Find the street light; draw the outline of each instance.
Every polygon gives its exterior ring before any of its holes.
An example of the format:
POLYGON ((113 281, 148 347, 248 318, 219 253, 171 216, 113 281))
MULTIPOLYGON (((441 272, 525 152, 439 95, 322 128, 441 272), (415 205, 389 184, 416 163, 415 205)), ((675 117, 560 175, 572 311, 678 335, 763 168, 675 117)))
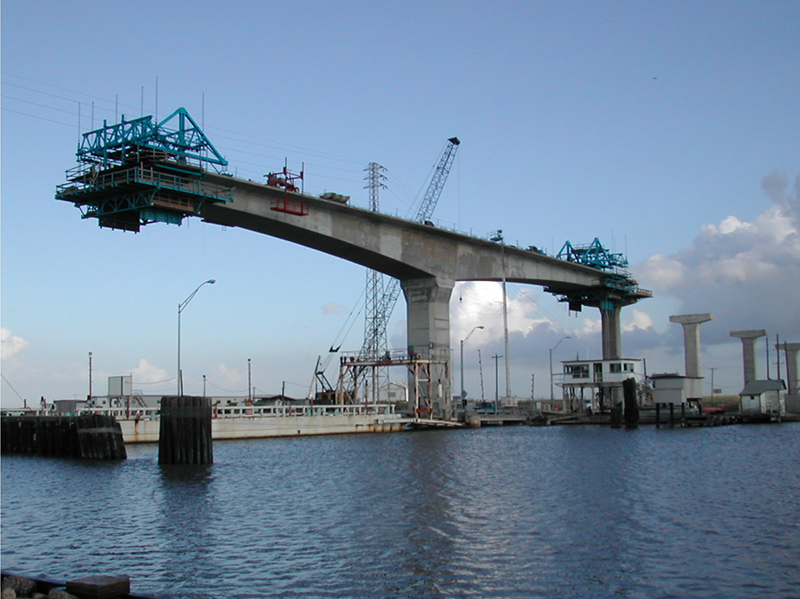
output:
POLYGON ((200 285, 182 302, 178 304, 178 327, 177 360, 177 394, 182 397, 183 393, 183 389, 181 365, 181 313, 197 293, 202 286, 206 284, 213 284, 216 282, 213 278, 204 282, 200 285))
POLYGON ((484 329, 484 325, 478 325, 472 329, 464 339, 460 341, 460 390, 461 388, 460 394, 462 401, 462 403, 466 396, 464 388, 464 346, 466 342, 474 331, 478 329, 484 329))
POLYGON ((565 336, 558 341, 554 347, 549 350, 549 358, 550 380, 550 396, 551 406, 554 401, 553 370, 552 357, 553 353, 557 348, 563 340, 572 338, 569 336, 565 336))
POLYGON ((506 262, 504 250, 504 239, 502 229, 498 229, 489 240, 501 243, 501 259, 502 281, 503 303, 504 342, 505 358, 506 397, 511 397, 510 376, 509 342, 508 331, 508 313, 507 304, 506 271, 506 262))

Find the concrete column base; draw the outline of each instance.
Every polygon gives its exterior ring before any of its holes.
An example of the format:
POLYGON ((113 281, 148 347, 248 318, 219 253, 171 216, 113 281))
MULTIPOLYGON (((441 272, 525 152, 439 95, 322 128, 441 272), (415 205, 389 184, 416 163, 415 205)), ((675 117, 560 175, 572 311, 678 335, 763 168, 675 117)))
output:
POLYGON ((450 418, 452 409, 452 397, 449 366, 451 362, 449 314, 449 303, 455 281, 439 278, 430 277, 426 278, 405 280, 401 283, 407 304, 407 335, 409 352, 439 362, 431 367, 431 380, 429 401, 433 411, 432 415, 437 418, 450 418))

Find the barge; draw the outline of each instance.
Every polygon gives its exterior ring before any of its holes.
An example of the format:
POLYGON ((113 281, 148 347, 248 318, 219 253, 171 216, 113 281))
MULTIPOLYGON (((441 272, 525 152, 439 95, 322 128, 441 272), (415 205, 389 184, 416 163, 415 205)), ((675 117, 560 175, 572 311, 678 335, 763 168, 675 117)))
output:
MULTIPOLYGON (((211 420, 212 436, 215 440, 381 432, 399 432, 420 423, 419 420, 397 413, 393 404, 361 404, 357 405, 306 405, 236 406, 214 407, 211 420)), ((125 443, 155 443, 159 441, 160 421, 158 407, 99 407, 81 409, 79 414, 99 414, 114 417, 120 425, 125 443)), ((29 410, 4 410, 4 415, 60 415, 55 411, 29 410)))

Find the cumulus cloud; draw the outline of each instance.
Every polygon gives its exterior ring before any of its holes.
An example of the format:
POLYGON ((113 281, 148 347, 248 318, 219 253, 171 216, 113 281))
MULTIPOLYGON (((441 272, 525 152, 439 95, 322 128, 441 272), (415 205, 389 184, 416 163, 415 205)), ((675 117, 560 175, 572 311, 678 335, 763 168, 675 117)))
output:
MULTIPOLYGON (((484 341, 502 339, 504 334, 503 325, 503 299, 502 284, 494 282, 465 282, 454 294, 455 298, 451 311, 451 331, 454 339, 462 339, 477 326, 484 326, 483 330, 475 332, 476 341, 479 336, 484 341)), ((509 291, 507 306, 509 334, 520 334, 527 337, 537 330, 561 330, 560 325, 553 319, 542 312, 537 300, 538 296, 534 291, 524 288, 513 294, 509 291)))
POLYGON ((169 378, 169 376, 165 370, 156 366, 147 360, 145 359, 140 359, 137 367, 132 370, 133 382, 142 384, 163 382, 169 378))
POLYGON ((705 226, 690 247, 672 255, 656 254, 635 268, 644 284, 659 294, 666 294, 679 300, 684 313, 714 312, 716 320, 722 324, 712 342, 726 342, 729 330, 763 328, 788 338, 800 338, 800 311, 797 306, 800 295, 800 175, 795 179, 794 190, 789 190, 789 180, 785 173, 777 171, 762 178, 762 189, 773 204, 752 222, 743 221, 735 216, 728 216, 719 223, 705 226))
POLYGON ((27 348, 29 344, 26 340, 21 337, 13 335, 9 329, 3 327, 0 331, 0 347, 2 360, 8 359, 15 356, 27 348))
POLYGON ((232 368, 224 364, 218 364, 214 370, 214 384, 227 389, 232 389, 237 388, 243 384, 247 392, 247 382, 242 372, 237 368, 232 368))
POLYGON ((622 328, 624 332, 632 332, 638 330, 644 331, 653 328, 654 322, 652 316, 643 310, 634 308, 631 312, 631 317, 629 320, 623 321, 622 328))

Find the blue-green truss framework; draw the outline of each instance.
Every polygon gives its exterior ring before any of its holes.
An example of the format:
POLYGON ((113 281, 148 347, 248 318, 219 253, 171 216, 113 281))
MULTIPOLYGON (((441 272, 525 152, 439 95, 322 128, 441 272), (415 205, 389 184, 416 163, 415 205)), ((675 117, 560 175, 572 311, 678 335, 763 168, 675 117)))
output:
POLYGON ((569 303, 570 310, 579 312, 584 305, 597 307, 603 310, 613 310, 616 306, 630 305, 642 299, 652 297, 652 291, 640 288, 627 270, 628 262, 622 253, 612 253, 602 245, 599 239, 595 238, 592 243, 586 246, 574 246, 567 240, 556 258, 589 266, 607 273, 600 287, 568 292, 554 292, 560 301, 569 303))
POLYGON ((81 210, 83 218, 98 218, 99 226, 139 232, 140 226, 155 222, 163 222, 180 225, 185 216, 197 215, 205 202, 225 202, 233 200, 233 187, 214 184, 204 181, 208 166, 220 173, 228 164, 184 108, 179 108, 160 123, 154 125, 152 115, 122 122, 85 133, 77 152, 78 166, 67 172, 68 182, 58 186, 55 198, 71 202, 81 210))
POLYGON ((152 115, 144 116, 127 122, 123 116, 121 122, 108 126, 105 121, 102 128, 84 134, 77 155, 79 161, 92 162, 102 161, 106 166, 124 159, 124 155, 120 157, 120 151, 130 148, 138 148, 164 152, 183 161, 196 161, 200 166, 204 163, 213 165, 218 172, 222 172, 218 167, 226 167, 229 163, 216 149, 184 107, 180 107, 159 123, 154 124, 152 115))

